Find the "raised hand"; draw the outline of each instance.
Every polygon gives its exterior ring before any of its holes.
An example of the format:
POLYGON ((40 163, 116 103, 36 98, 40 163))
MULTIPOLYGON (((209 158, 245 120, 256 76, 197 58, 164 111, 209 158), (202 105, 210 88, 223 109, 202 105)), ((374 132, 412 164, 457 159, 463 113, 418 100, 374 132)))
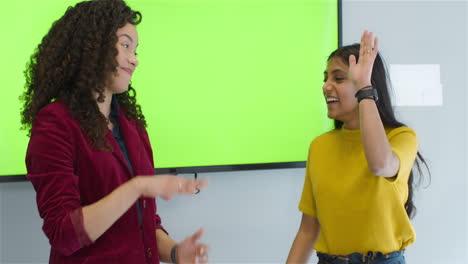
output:
POLYGON ((373 66, 376 57, 378 53, 378 37, 373 38, 373 33, 365 30, 361 37, 359 59, 357 63, 355 55, 350 55, 349 60, 349 78, 353 83, 355 87, 356 91, 364 87, 372 85, 371 82, 371 78, 373 66))

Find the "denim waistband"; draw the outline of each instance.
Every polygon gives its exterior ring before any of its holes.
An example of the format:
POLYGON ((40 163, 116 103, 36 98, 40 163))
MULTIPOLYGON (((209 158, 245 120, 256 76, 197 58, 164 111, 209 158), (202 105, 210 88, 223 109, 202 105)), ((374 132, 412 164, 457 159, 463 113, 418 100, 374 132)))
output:
POLYGON ((374 252, 370 251, 366 254, 358 253, 354 253, 347 255, 330 255, 325 253, 317 252, 317 255, 319 259, 319 263, 325 262, 325 263, 329 262, 335 264, 341 264, 364 263, 373 263, 370 261, 375 261, 388 259, 397 258, 404 254, 404 250, 400 250, 402 251, 397 251, 385 254, 378 252, 374 252))

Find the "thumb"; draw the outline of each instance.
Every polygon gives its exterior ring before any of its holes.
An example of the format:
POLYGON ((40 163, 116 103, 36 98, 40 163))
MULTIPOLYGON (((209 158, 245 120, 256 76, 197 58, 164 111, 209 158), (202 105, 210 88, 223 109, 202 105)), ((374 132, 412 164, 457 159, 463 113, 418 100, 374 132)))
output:
POLYGON ((356 63, 356 57, 354 55, 350 55, 349 58, 349 63, 350 67, 351 65, 355 65, 356 63))
POLYGON ((205 232, 204 228, 200 228, 199 230, 190 237, 190 239, 194 242, 201 238, 201 237, 204 233, 205 232))

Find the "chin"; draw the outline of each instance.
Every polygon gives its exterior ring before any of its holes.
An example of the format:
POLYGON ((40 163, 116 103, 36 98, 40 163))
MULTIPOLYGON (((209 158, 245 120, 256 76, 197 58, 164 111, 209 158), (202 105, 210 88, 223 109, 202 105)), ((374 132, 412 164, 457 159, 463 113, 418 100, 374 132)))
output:
POLYGON ((116 93, 119 94, 124 93, 128 91, 128 86, 127 88, 119 90, 120 91, 116 93))
POLYGON ((115 94, 119 94, 127 92, 129 87, 127 86, 124 86, 116 88, 113 92, 115 94))

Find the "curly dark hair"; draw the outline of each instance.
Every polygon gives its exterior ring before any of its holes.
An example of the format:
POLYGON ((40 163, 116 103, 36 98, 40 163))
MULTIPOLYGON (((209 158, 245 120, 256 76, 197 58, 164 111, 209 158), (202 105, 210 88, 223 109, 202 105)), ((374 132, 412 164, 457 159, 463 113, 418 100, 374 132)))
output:
MULTIPOLYGON (((69 7, 61 18, 53 23, 52 27, 35 50, 28 63, 24 72, 26 81, 25 90, 19 99, 24 102, 21 112, 22 129, 27 130, 30 137, 33 122, 40 109, 46 105, 58 99, 66 103, 69 107, 72 117, 78 121, 81 128, 87 136, 91 145, 98 149, 112 151, 105 137, 107 130, 107 119, 99 110, 95 97, 98 93, 97 101, 104 102, 104 87, 111 76, 116 73, 118 65, 116 59, 118 52, 116 46, 117 40, 116 31, 128 23, 135 25, 139 24, 142 18, 141 13, 130 9, 123 0, 93 0, 78 3, 73 7, 69 7)), ((117 95, 119 103, 123 109, 126 117, 135 121, 139 126, 146 127, 146 122, 140 106, 136 102, 136 92, 130 83, 127 92, 117 95)))

